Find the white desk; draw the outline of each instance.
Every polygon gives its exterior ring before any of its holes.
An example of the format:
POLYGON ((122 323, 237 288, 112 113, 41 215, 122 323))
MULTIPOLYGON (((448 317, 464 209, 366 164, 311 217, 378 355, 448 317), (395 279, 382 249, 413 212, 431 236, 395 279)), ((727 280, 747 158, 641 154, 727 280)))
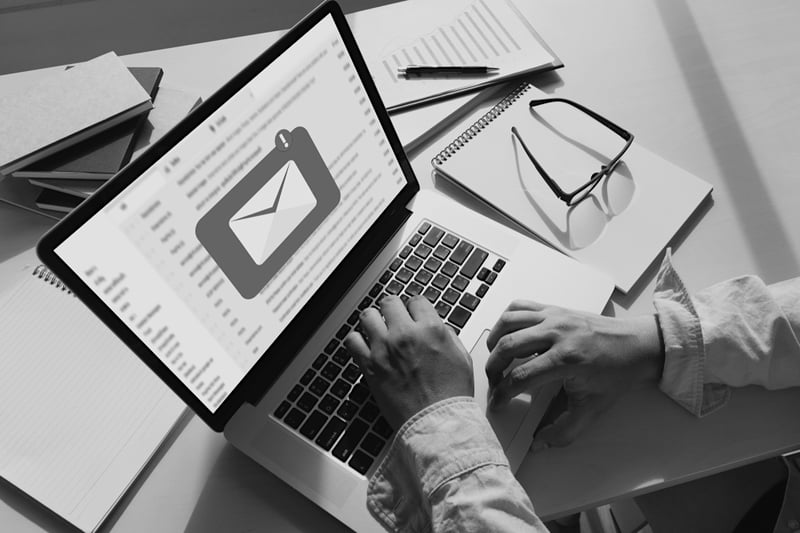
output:
MULTIPOLYGON (((770 282, 800 274, 800 226, 797 134, 800 130, 800 41, 796 37, 795 21, 800 20, 800 4, 791 0, 754 4, 745 0, 714 1, 658 0, 612 0, 582 3, 542 0, 527 8, 538 30, 563 59, 567 68, 537 81, 543 89, 570 96, 600 111, 636 134, 638 141, 714 184, 713 204, 676 239, 674 261, 689 287, 696 289, 739 273, 757 273, 770 282)), ((519 475, 540 513, 549 517, 588 507, 622 496, 641 493, 749 462, 800 446, 800 390, 773 392, 740 389, 726 409, 699 422, 654 390, 628 395, 568 449, 547 451, 525 461, 519 475)), ((267 472, 240 455, 195 418, 184 429, 108 528, 114 531, 338 531, 344 528, 267 472)), ((259 36, 132 56, 128 64, 158 64, 166 68, 166 81, 206 93, 259 51, 259 36)), ((6 487, 0 486, 0 528, 17 532, 66 529, 6 487)), ((48 222, 0 205, 0 230, 3 240, 0 259, 31 244, 48 222), (24 235, 13 230, 31 225, 24 235)), ((630 296, 614 298, 615 314, 649 312, 654 272, 653 268, 630 296)), ((454 133, 448 133, 413 156, 413 165, 423 186, 434 186, 428 161, 454 133)), ((0 91, 8 78, 0 78, 0 91)))

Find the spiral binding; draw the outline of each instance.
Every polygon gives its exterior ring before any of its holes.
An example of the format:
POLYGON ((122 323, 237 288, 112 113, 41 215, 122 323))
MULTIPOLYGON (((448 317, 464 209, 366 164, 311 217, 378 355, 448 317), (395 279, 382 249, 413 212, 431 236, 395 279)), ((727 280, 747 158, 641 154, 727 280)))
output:
POLYGON ((33 270, 32 275, 69 294, 72 294, 72 291, 68 289, 64 283, 60 280, 48 269, 43 265, 39 265, 33 270))
POLYGON ((515 89, 468 128, 431 160, 433 165, 439 165, 452 157, 481 131, 485 128, 512 105, 517 100, 523 96, 532 86, 529 82, 525 82, 515 89))

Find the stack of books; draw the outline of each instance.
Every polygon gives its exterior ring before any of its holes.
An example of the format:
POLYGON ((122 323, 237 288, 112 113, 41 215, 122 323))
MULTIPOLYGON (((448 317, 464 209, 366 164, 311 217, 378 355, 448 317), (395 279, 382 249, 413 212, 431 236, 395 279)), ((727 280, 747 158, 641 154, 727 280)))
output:
POLYGON ((199 98, 178 90, 160 86, 164 71, 157 67, 126 67, 114 53, 109 53, 82 64, 61 71, 16 94, 0 98, 0 116, 10 117, 0 127, 0 200, 54 218, 60 218, 76 207, 132 160, 148 145, 185 116, 198 103, 199 98))

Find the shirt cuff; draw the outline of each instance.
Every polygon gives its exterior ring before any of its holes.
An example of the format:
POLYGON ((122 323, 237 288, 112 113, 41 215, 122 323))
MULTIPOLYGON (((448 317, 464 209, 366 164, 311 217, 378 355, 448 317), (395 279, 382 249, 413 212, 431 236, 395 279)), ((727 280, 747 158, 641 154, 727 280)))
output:
POLYGON ((407 421, 397 433, 386 456, 369 481, 367 505, 371 514, 389 530, 429 531, 431 522, 429 497, 448 481, 487 465, 509 466, 501 446, 478 404, 471 397, 455 397, 438 402, 422 410, 407 421))
POLYGON ((665 360, 660 386, 661 390, 697 417, 702 417, 722 407, 730 398, 730 391, 727 386, 717 383, 706 383, 705 376, 706 356, 702 328, 698 313, 684 284, 671 264, 671 252, 667 249, 657 278, 654 302, 664 342, 665 360))

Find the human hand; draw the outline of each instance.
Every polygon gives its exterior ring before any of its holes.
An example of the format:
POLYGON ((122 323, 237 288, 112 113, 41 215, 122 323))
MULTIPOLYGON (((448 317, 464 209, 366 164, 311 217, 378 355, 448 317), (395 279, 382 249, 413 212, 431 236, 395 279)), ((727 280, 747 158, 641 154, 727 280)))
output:
POLYGON ((568 445, 600 413, 608 409, 620 395, 636 385, 656 382, 661 377, 664 355, 656 318, 652 315, 629 318, 614 318, 526 301, 515 301, 507 308, 490 333, 486 343, 491 352, 486 368, 492 393, 491 405, 498 408, 523 391, 536 389, 548 383, 562 380, 568 401, 567 410, 553 424, 537 432, 532 449, 568 445), (537 356, 503 374, 515 359, 533 355, 537 356))
POLYGON ((345 339, 345 345, 358 363, 383 414, 391 426, 396 429, 417 412, 441 400, 458 396, 473 396, 474 388, 471 358, 453 330, 444 324, 429 301, 421 296, 410 298, 406 306, 398 296, 387 296, 379 302, 380 310, 370 307, 360 314, 360 331, 351 332, 345 339))

